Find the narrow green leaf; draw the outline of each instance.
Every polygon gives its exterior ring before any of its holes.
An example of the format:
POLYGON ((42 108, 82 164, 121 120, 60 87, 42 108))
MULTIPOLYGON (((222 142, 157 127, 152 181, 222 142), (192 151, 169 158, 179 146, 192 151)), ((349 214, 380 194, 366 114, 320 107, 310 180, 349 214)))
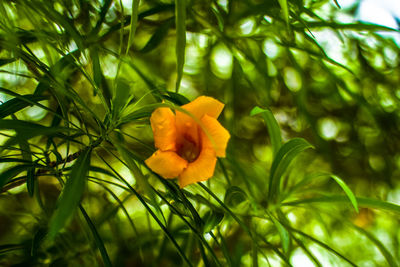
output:
POLYGON ((319 261, 316 256, 312 254, 312 253, 301 240, 297 238, 292 234, 291 236, 296 243, 300 246, 305 253, 312 261, 316 267, 321 267, 323 266, 319 261))
POLYGON ((359 212, 358 207, 357 201, 355 196, 351 190, 342 179, 335 175, 330 175, 330 177, 336 181, 346 194, 351 202, 356 211, 359 212))
POLYGON ((99 250, 103 260, 104 266, 109 267, 113 266, 109 257, 103 241, 102 240, 95 226, 89 216, 86 212, 84 208, 80 205, 79 204, 79 208, 87 223, 91 231, 94 238, 94 241, 96 245, 99 250))
POLYGON ((273 161, 270 172, 270 176, 269 185, 268 195, 269 199, 271 199, 276 196, 279 192, 280 182, 284 173, 287 169, 289 165, 292 161, 298 154, 306 149, 314 147, 305 140, 301 138, 295 138, 290 140, 281 147, 273 161))
POLYGON ((232 216, 232 217, 242 228, 248 234, 252 237, 252 233, 251 231, 243 221, 239 219, 233 211, 228 207, 207 187, 203 184, 202 183, 198 183, 199 186, 204 190, 213 198, 214 198, 223 209, 232 216))
POLYGON ((252 242, 252 254, 251 252, 252 258, 252 265, 253 267, 257 267, 259 266, 258 261, 258 248, 255 242, 252 242))
POLYGON ((76 130, 70 128, 62 127, 48 127, 38 124, 30 122, 24 121, 14 120, 0 119, 0 130, 13 130, 16 132, 18 137, 12 137, 8 139, 4 146, 0 151, 18 142, 18 138, 23 138, 27 140, 36 136, 44 135, 45 136, 53 136, 53 135, 61 137, 65 139, 72 139, 68 136, 62 133, 76 132, 76 130))
POLYGON ((27 170, 27 188, 28 194, 32 197, 33 197, 35 189, 35 169, 32 167, 27 170))
POLYGON ((205 214, 202 218, 202 219, 204 223, 203 228, 203 232, 206 233, 210 232, 212 230, 221 222, 224 217, 224 213, 216 210, 210 210, 205 213, 205 214))
POLYGON ((133 42, 134 36, 136 31, 138 19, 139 7, 140 0, 132 0, 132 9, 130 25, 130 29, 127 47, 126 54, 127 55, 133 42))
MULTIPOLYGON (((32 156, 30 146, 27 140, 19 135, 15 136, 18 140, 19 145, 21 149, 23 159, 27 161, 33 162, 32 161, 32 156)), ((33 196, 34 192, 35 179, 34 174, 35 171, 34 167, 30 167, 27 171, 27 181, 26 183, 28 192, 31 197, 33 196)), ((15 117, 14 114, 13 117, 15 117)))
POLYGON ((21 244, 3 244, 5 245, 0 245, 0 255, 4 254, 11 251, 16 250, 25 249, 26 247, 25 245, 21 244))
POLYGON ((121 112, 129 103, 133 97, 132 91, 127 81, 126 81, 122 79, 118 79, 116 85, 112 100, 112 110, 113 118, 118 118, 121 112))
POLYGON ((257 106, 251 110, 250 115, 253 116, 260 114, 263 118, 266 124, 271 141, 272 149, 273 147, 273 154, 275 157, 282 145, 282 143, 281 134, 279 125, 274 116, 272 112, 268 109, 263 109, 257 106))
MULTIPOLYGON (((214 250, 207 242, 204 238, 202 234, 190 223, 186 220, 184 216, 190 216, 183 213, 182 214, 182 209, 176 206, 175 203, 172 206, 171 202, 166 199, 161 193, 156 190, 153 191, 170 207, 172 213, 177 215, 187 226, 191 229, 198 239, 198 241, 204 245, 215 261, 215 262, 218 266, 222 266, 214 252, 214 250)), ((175 191, 176 187, 164 179, 160 177, 160 179, 163 179, 164 183, 168 188, 172 188, 172 191, 175 191)), ((216 239, 212 232, 209 232, 210 235, 216 240, 216 239)), ((184 202, 188 201, 185 197, 185 195, 183 199, 184 202)), ((197 217, 199 215, 197 215, 193 217, 197 217)), ((171 217, 167 218, 171 220, 171 217)), ((177 194, 175 197, 178 198, 177 194)), ((182 207, 185 208, 185 206, 182 207)), ((174 194, 176 193, 171 193, 174 194)))
POLYGON ((28 169, 32 168, 33 164, 21 164, 23 165, 18 165, 10 168, 6 170, 0 174, 0 191, 6 183, 13 178, 22 172, 25 171, 30 170, 28 169))
POLYGON ((16 58, 0 58, 0 67, 13 62, 17 60, 16 58))
POLYGON ((99 32, 103 23, 105 20, 106 15, 113 1, 111 0, 107 0, 103 1, 103 6, 102 6, 99 14, 99 18, 97 22, 95 27, 89 35, 90 36, 93 38, 94 38, 98 37, 96 36, 99 32))
POLYGON ((150 104, 139 108, 127 114, 120 119, 120 124, 127 123, 136 120, 150 117, 152 113, 156 108, 163 107, 172 107, 171 105, 164 103, 160 103, 158 104, 150 104))
POLYGON ((191 262, 187 257, 177 242, 174 237, 168 230, 165 226, 159 219, 153 211, 148 205, 142 196, 117 172, 113 168, 108 162, 101 158, 106 165, 113 171, 115 175, 119 177, 120 180, 124 182, 126 186, 130 189, 150 214, 160 227, 170 240, 173 244, 182 258, 188 266, 194 266, 191 262))
MULTIPOLYGON (((358 22, 352 23, 344 23, 328 21, 307 21, 307 27, 311 29, 312 28, 332 28, 336 30, 343 30, 366 31, 374 32, 381 31, 390 31, 399 32, 399 30, 398 29, 385 26, 371 23, 358 22)), ((305 26, 298 23, 291 25, 295 28, 304 30, 305 26)))
POLYGON ((295 229, 289 226, 285 226, 293 232, 295 232, 300 235, 312 241, 318 245, 334 254, 338 257, 349 263, 352 266, 357 267, 357 265, 352 262, 352 261, 336 250, 332 248, 332 247, 305 233, 297 229, 295 229))
MULTIPOLYGON (((37 6, 41 6, 40 11, 47 19, 54 22, 63 27, 67 35, 72 37, 81 51, 85 50, 84 49, 84 41, 83 37, 75 26, 72 20, 65 16, 59 13, 54 7, 51 2, 34 1, 30 1, 29 3, 34 11, 37 9, 37 6)), ((27 3, 29 2, 24 2, 27 3)))
POLYGON ((15 113, 20 110, 24 109, 24 108, 32 105, 31 102, 36 102, 44 100, 49 98, 46 96, 24 95, 23 95, 22 98, 14 98, 0 105, 0 118, 4 118, 10 115, 15 113), (24 101, 24 97, 30 100, 30 102, 26 101, 24 101))
POLYGON ((247 196, 245 192, 239 187, 235 186, 231 186, 233 187, 229 187, 226 191, 224 199, 224 202, 227 206, 236 207, 241 203, 247 200, 247 196))
POLYGON ((99 56, 97 47, 95 46, 94 46, 89 49, 92 62, 93 80, 96 86, 99 87, 101 86, 102 78, 102 71, 101 69, 99 56))
POLYGON ((163 22, 155 32, 150 39, 146 44, 140 51, 140 52, 145 53, 147 53, 151 51, 157 47, 165 38, 167 35, 170 28, 172 27, 173 23, 173 19, 168 19, 167 21, 163 22))
POLYGON ((8 163, 12 162, 15 163, 13 162, 24 163, 29 163, 27 164, 33 163, 29 160, 26 160, 18 158, 11 158, 1 157, 0 159, 0 163, 8 163))
POLYGON ((137 183, 140 189, 144 191, 149 198, 150 200, 151 205, 155 208, 157 216, 158 216, 161 221, 161 218, 165 224, 166 222, 165 218, 156 199, 156 197, 154 191, 152 190, 150 185, 147 179, 139 168, 134 160, 134 157, 130 151, 120 144, 114 144, 116 147, 121 156, 124 160, 126 165, 129 169, 136 180, 137 183))
POLYGON ((163 98, 168 100, 176 104, 181 106, 182 105, 186 104, 190 102, 191 101, 184 96, 184 95, 177 93, 168 91, 167 93, 168 95, 169 96, 165 95, 162 96, 163 98))
POLYGON ((185 59, 186 36, 186 0, 175 0, 175 15, 176 35, 176 55, 177 69, 176 92, 180 91, 179 90, 180 84, 183 74, 183 70, 185 59))
POLYGON ((398 266, 393 256, 382 242, 372 234, 364 229, 352 224, 353 227, 358 231, 363 234, 373 243, 374 243, 384 257, 388 263, 388 266, 398 266))
MULTIPOLYGON (((78 49, 67 54, 58 60, 54 65, 50 67, 49 73, 56 77, 58 77, 60 73, 64 72, 68 74, 64 77, 69 77, 72 72, 76 70, 77 66, 75 60, 77 58, 81 55, 81 51, 78 49)), ((47 73, 41 79, 35 90, 34 94, 37 95, 41 95, 50 88, 50 80, 47 73)))
MULTIPOLYGON (((43 105, 36 101, 32 101, 30 96, 29 98, 28 98, 18 94, 12 91, 5 88, 0 87, 0 92, 4 93, 5 94, 13 96, 16 98, 21 99, 21 101, 23 101, 35 106, 39 107, 45 110, 54 115, 55 119, 59 120, 63 119, 61 112, 58 112, 58 109, 56 112, 49 108, 43 105)), ((36 91, 35 94, 32 96, 37 96, 36 91)), ((54 125, 52 124, 52 126, 56 126, 54 125)))
POLYGON ((284 18, 285 21, 288 27, 289 27, 289 13, 287 0, 278 0, 279 3, 282 9, 283 14, 284 18))
POLYGON ((87 176, 89 171, 91 155, 92 148, 88 148, 82 152, 78 158, 73 166, 60 196, 57 204, 58 206, 52 217, 50 221, 49 230, 49 236, 53 239, 58 233, 66 224, 68 220, 74 212, 80 202, 82 196, 84 192, 87 181, 87 176))
MULTIPOLYGON (((289 206, 295 206, 300 204, 317 203, 345 203, 349 201, 347 196, 339 195, 331 195, 329 196, 324 196, 308 198, 282 203, 282 205, 289 206)), ((356 197, 357 202, 359 206, 372 208, 389 211, 393 212, 400 213, 400 205, 375 199, 370 198, 366 198, 356 197)))
POLYGON ((40 227, 36 232, 32 240, 31 251, 31 256, 32 256, 36 255, 41 245, 42 244, 47 233, 47 230, 48 229, 40 227))
POLYGON ((289 251, 290 241, 290 237, 289 233, 283 225, 277 220, 273 217, 271 215, 270 219, 271 218, 275 226, 279 233, 281 239, 283 251, 286 255, 289 251))

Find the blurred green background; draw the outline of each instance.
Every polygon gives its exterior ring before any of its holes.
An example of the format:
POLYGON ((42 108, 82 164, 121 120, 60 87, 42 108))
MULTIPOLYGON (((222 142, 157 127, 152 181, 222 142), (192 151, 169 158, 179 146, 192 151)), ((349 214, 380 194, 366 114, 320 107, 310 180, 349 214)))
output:
POLYGON ((399 204, 400 200, 400 109, 400 37, 398 21, 399 5, 385 1, 374 7, 371 1, 299 0, 184 0, 167 1, 145 0, 50 0, 0 0, 0 240, 0 266, 280 266, 398 266, 400 262, 399 204), (150 171, 143 162, 155 151, 149 117, 155 108, 166 105, 172 108, 184 104, 201 95, 211 96, 226 104, 219 120, 231 133, 226 159, 219 159, 214 177, 206 182, 180 189, 174 180, 165 180, 150 171))

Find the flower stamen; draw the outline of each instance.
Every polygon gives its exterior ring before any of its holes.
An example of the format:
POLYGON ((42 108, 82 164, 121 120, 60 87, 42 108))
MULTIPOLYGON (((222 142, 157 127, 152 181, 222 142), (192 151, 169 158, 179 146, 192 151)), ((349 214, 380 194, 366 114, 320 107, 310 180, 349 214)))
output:
POLYGON ((178 144, 177 154, 189 162, 194 162, 198 157, 200 153, 200 148, 198 144, 189 138, 189 136, 184 136, 183 140, 181 140, 180 144, 178 144))

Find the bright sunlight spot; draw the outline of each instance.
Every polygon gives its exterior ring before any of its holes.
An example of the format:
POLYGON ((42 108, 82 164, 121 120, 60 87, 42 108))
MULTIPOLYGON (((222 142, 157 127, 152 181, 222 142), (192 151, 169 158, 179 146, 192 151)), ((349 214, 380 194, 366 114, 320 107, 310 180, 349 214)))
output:
POLYGON ((231 77, 233 65, 233 58, 231 53, 230 52, 224 45, 220 44, 215 47, 212 52, 212 63, 211 65, 213 73, 218 77, 222 79, 227 79, 231 77))
POLYGON ((286 67, 284 70, 284 81, 286 85, 290 91, 296 92, 300 90, 302 86, 302 80, 300 74, 294 68, 290 67, 286 67))
POLYGON ((339 131, 339 128, 337 124, 334 119, 328 118, 323 118, 319 120, 318 121, 318 128, 320 136, 326 140, 330 140, 334 139, 337 135, 339 131))
POLYGON ((291 258, 291 262, 293 266, 294 267, 313 267, 315 266, 313 262, 311 261, 307 255, 305 255, 303 251, 299 248, 295 249, 291 258))
POLYGON ((253 19, 249 18, 247 18, 240 22, 240 26, 239 26, 242 33, 242 34, 246 35, 251 33, 253 31, 254 25, 255 23, 253 19))
POLYGON ((280 50, 278 45, 272 39, 268 38, 264 40, 262 49, 265 54, 266 55, 271 59, 275 59, 279 54, 279 50, 280 50))

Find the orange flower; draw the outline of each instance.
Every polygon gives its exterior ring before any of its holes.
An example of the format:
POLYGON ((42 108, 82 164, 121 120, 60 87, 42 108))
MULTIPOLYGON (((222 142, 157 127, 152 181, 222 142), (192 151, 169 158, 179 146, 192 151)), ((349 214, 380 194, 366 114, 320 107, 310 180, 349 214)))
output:
POLYGON ((154 136, 155 146, 158 150, 149 158, 144 161, 148 167, 158 174, 167 179, 178 177, 179 183, 181 188, 193 183, 207 180, 213 176, 216 163, 218 157, 225 157, 225 151, 230 135, 228 131, 216 120, 223 109, 224 104, 213 98, 205 96, 201 96, 193 101, 180 107, 188 112, 189 114, 176 110, 175 114, 168 108, 157 108, 152 114, 150 120, 154 136))

